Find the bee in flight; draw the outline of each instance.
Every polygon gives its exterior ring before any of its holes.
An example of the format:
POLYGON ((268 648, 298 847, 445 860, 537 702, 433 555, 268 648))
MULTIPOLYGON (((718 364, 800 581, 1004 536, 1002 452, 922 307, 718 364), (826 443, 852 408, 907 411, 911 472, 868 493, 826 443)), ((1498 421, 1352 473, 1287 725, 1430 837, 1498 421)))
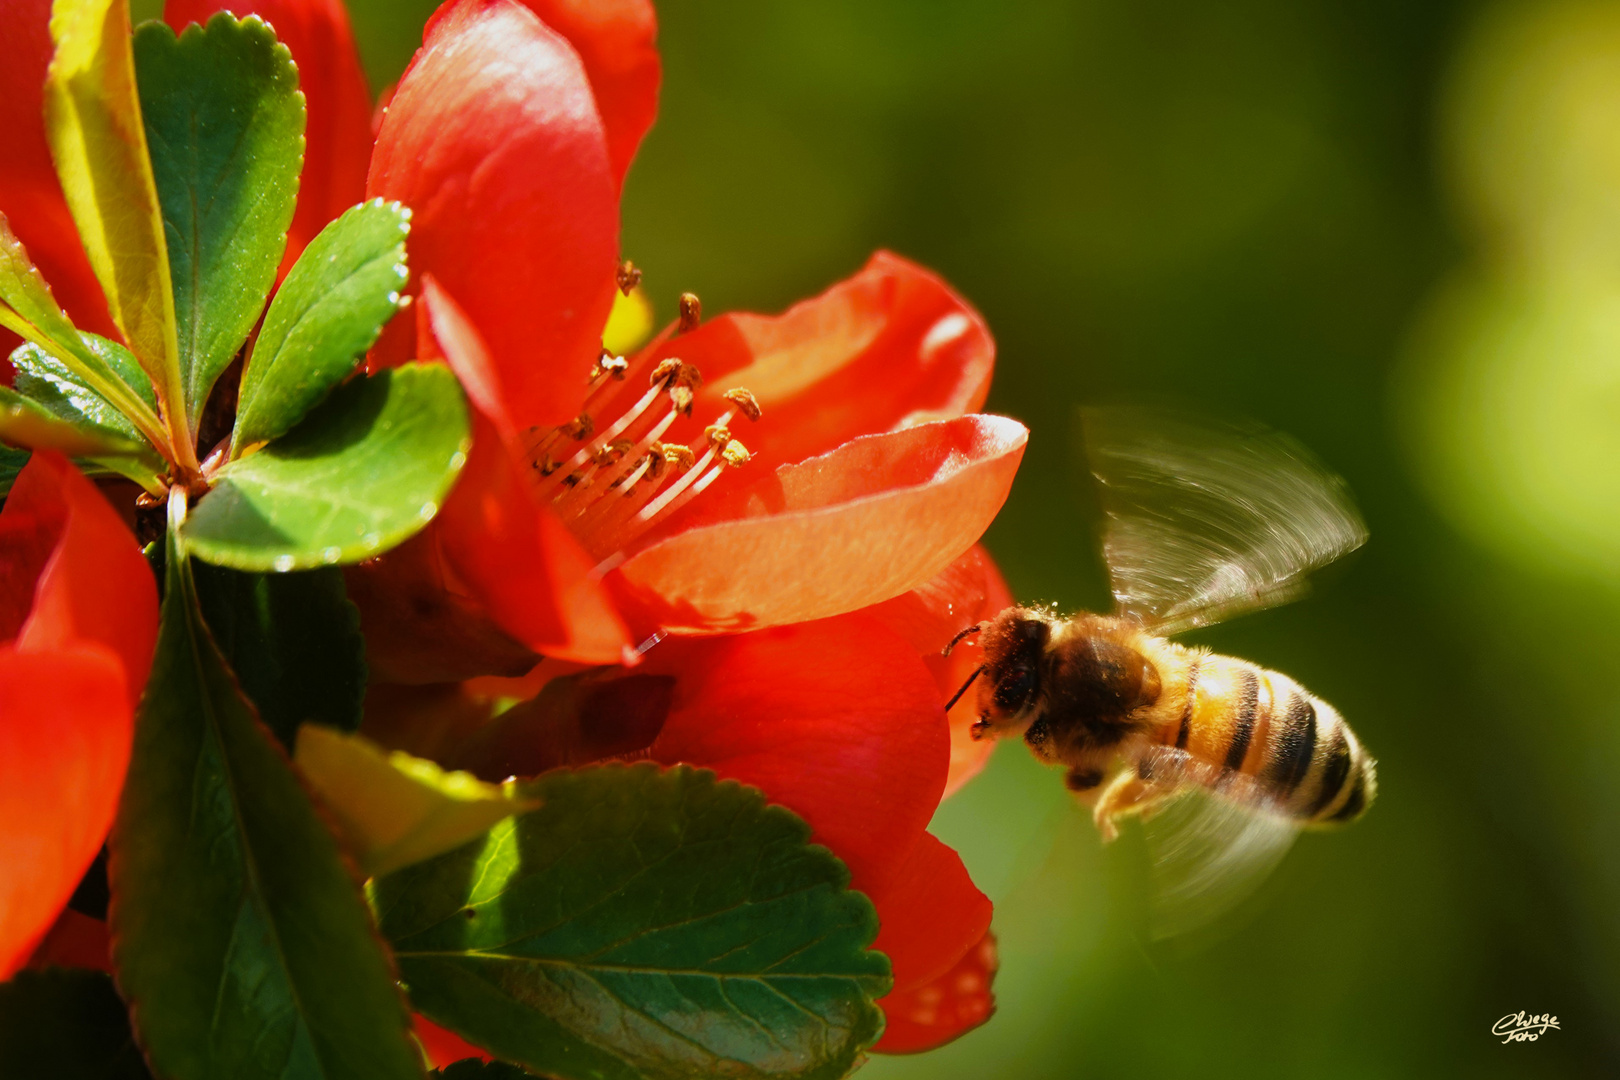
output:
POLYGON ((1280 859, 1299 828, 1341 825, 1360 817, 1376 794, 1375 763, 1337 711, 1290 678, 1247 661, 1173 643, 1170 635, 1296 599, 1309 573, 1359 547, 1368 535, 1343 483, 1294 440, 1274 432, 1137 409, 1088 410, 1082 416, 1086 453, 1100 489, 1105 518, 1103 549, 1117 610, 1061 617, 1048 608, 1012 607, 956 636, 977 635, 984 659, 956 697, 980 678, 974 738, 1022 737, 1039 759, 1067 767, 1066 785, 1091 807, 1103 838, 1114 839, 1122 818, 1142 816, 1154 856, 1155 930, 1160 936, 1183 932, 1221 913, 1280 859))

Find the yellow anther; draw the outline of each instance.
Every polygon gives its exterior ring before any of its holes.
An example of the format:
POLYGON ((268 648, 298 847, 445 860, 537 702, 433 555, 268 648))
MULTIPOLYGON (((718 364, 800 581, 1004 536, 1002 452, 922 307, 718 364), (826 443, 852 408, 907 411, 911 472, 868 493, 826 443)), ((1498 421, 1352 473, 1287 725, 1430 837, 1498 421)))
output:
POLYGON ((540 461, 535 463, 535 467, 539 472, 542 477, 548 477, 557 471, 561 463, 548 455, 540 461))
POLYGON ((651 446, 646 457, 647 467, 642 477, 646 480, 656 482, 661 479, 667 467, 664 444, 655 441, 651 446))
POLYGON ((703 385, 704 379, 699 369, 694 365, 682 362, 675 376, 675 381, 677 385, 685 386, 695 390, 703 385))
POLYGON ((723 448, 732 441, 733 437, 729 429, 719 425, 711 425, 705 428, 705 437, 712 446, 723 448))
POLYGON ((687 292, 681 294, 679 302, 680 317, 679 322, 679 332, 685 333, 696 329, 701 322, 702 316, 701 302, 695 294, 687 292))
POLYGON ((685 385, 675 385, 669 391, 672 407, 676 412, 684 416, 690 416, 694 405, 695 396, 691 388, 685 385))
POLYGON ((616 356, 604 349, 591 372, 590 381, 594 383, 606 375, 621 381, 625 378, 628 367, 628 361, 623 356, 616 356))
POLYGON ((739 440, 730 439, 720 451, 720 457, 728 466, 739 467, 749 462, 751 455, 739 440))
POLYGON ((677 358, 671 357, 660 361, 655 367, 649 379, 649 385, 658 385, 662 383, 666 385, 672 385, 684 364, 677 358))
POLYGON ((623 457, 635 444, 629 440, 620 439, 609 443, 599 448, 593 456, 593 460, 596 465, 603 467, 611 465, 622 459, 623 457))
POLYGON ((616 284, 623 295, 629 296, 642 279, 642 271, 629 260, 623 260, 616 273, 616 284))
POLYGON ((688 446, 681 444, 663 444, 661 452, 664 460, 667 464, 678 472, 684 472, 692 467, 696 461, 696 455, 688 446))
POLYGON ((561 430, 570 437, 578 441, 586 441, 595 433, 595 424, 589 414, 583 413, 574 420, 562 426, 561 430))
POLYGON ((723 397, 732 404, 751 421, 758 421, 762 413, 762 409, 754 395, 748 389, 739 387, 726 391, 723 397))

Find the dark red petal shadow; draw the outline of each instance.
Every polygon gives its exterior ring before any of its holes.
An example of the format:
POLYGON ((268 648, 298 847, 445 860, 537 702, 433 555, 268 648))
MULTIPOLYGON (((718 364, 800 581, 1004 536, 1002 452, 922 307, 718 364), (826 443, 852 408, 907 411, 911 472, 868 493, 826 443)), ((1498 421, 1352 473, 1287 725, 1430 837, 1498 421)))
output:
POLYGON ((675 685, 668 719, 651 747, 649 757, 667 765, 686 763, 714 769, 719 775, 761 788, 772 802, 786 806, 810 822, 815 840, 828 846, 851 867, 854 887, 875 895, 889 888, 903 861, 923 836, 940 798, 948 762, 948 737, 931 678, 909 646, 876 623, 858 615, 730 637, 667 640, 649 651, 637 675, 674 675, 675 685))
POLYGON ((0 877, 0 980, 7 978, 28 958, 53 923, 102 844, 111 823, 127 767, 132 737, 132 710, 122 666, 109 650, 92 645, 70 650, 22 651, 12 646, 0 647, 0 865, 7 869, 0 877))
POLYGON ((163 18, 178 33, 191 23, 205 23, 215 12, 227 10, 240 17, 256 15, 271 25, 296 62, 307 111, 305 158, 283 266, 288 268, 307 244, 328 222, 363 199, 372 141, 370 97, 344 3, 339 0, 167 0, 163 18))
POLYGON ((617 188, 600 115, 579 57, 569 43, 514 0, 456 0, 430 20, 423 45, 399 84, 378 134, 366 194, 404 201, 414 211, 409 253, 416 274, 431 274, 459 301, 487 344, 502 381, 510 415, 520 424, 553 426, 577 413, 612 302, 618 254, 617 188))
POLYGON ((606 131, 609 155, 615 177, 621 183, 640 142, 655 118, 662 65, 655 44, 657 29, 656 15, 651 0, 523 0, 546 24, 569 40, 583 61, 606 131))
POLYGON ((978 540, 1005 500, 1024 450, 1028 431, 1007 418, 973 415, 857 439, 815 459, 781 468, 744 489, 693 505, 702 511, 701 521, 636 553, 607 578, 623 609, 635 608, 646 621, 678 631, 742 630, 822 618, 882 601, 922 585, 978 540))
POLYGON ((995 1005, 991 987, 997 968, 995 935, 987 932, 960 960, 951 970, 928 983, 905 992, 892 993, 879 1001, 888 1019, 884 1034, 872 1048, 873 1052, 895 1054, 916 1053, 936 1048, 983 1024, 993 1014, 995 1005))

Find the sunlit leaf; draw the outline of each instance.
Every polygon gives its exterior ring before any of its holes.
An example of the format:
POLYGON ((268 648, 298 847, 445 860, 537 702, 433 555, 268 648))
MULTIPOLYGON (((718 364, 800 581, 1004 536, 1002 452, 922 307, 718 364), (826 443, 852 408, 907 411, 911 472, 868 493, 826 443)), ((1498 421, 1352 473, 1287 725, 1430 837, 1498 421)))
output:
POLYGON ((423 1074, 388 962, 339 850, 272 737, 257 721, 202 621, 194 586, 171 520, 164 601, 155 661, 137 722, 131 766, 110 842, 111 926, 119 986, 130 1002, 149 1061, 166 1080, 415 1079, 423 1074))
POLYGON ((166 234, 188 421, 194 426, 216 379, 238 352, 260 315, 280 262, 294 208, 302 162, 305 113, 297 72, 289 52, 265 23, 251 16, 241 21, 220 12, 202 26, 191 24, 178 36, 163 22, 145 23, 133 37, 141 107, 166 234))
POLYGON ((182 401, 175 317, 164 229, 139 106, 126 0, 53 0, 50 31, 56 46, 43 93, 47 133, 66 199, 92 267, 104 291, 111 316, 165 402, 174 408, 182 401))
POLYGON ((22 971, 11 981, 0 984, 0 1075, 25 1080, 56 1078, 67 1080, 149 1080, 150 1076, 130 1032, 127 1014, 109 976, 99 971, 57 968, 42 971, 22 971))
POLYGON ((507 816, 535 808, 539 802, 521 795, 514 785, 491 785, 463 772, 448 772, 430 761, 399 752, 387 752, 363 738, 310 724, 299 731, 295 761, 310 785, 336 819, 363 871, 370 875, 386 874, 462 846, 507 816))
POLYGON ((299 725, 307 720, 353 732, 359 726, 366 679, 366 665, 357 609, 348 601, 341 570, 329 567, 289 574, 256 574, 199 564, 193 568, 205 620, 219 648, 266 725, 290 751, 299 725))
POLYGON ((79 333, 57 304, 50 289, 11 230, 8 220, 0 213, 0 323, 50 354, 77 375, 80 383, 95 390, 132 420, 139 417, 151 431, 156 431, 155 398, 150 382, 126 349, 98 337, 79 333))
POLYGON ((839 1078, 881 1031, 882 1016, 871 1000, 890 988, 888 960, 867 948, 877 932, 876 914, 866 897, 848 890, 849 870, 826 849, 809 843, 809 826, 782 807, 767 807, 760 792, 698 770, 637 765, 550 773, 528 789, 545 801, 539 810, 498 823, 481 841, 372 883, 372 899, 416 1008, 435 1022, 507 1059, 561 1080, 683 1080, 694 1076, 839 1078))
POLYGON ((309 244, 276 293, 244 373, 232 446, 232 456, 278 437, 293 427, 349 373, 397 309, 407 279, 405 242, 410 212, 400 204, 378 199, 356 206, 329 225, 309 244))
MULTIPOLYGON (((29 342, 15 350, 10 359, 16 371, 14 390, 64 422, 111 445, 126 447, 117 456, 134 458, 146 476, 159 477, 166 470, 163 462, 131 421, 56 356, 29 342)), ((132 393, 146 380, 132 356, 118 344, 85 333, 82 344, 105 360, 111 370, 128 384, 132 393)))
POLYGON ((0 386, 0 441, 19 447, 55 450, 72 457, 98 457, 139 456, 141 447, 135 442, 92 426, 76 424, 58 415, 48 407, 9 389, 0 386))
POLYGON ((204 497, 185 528, 189 549, 208 561, 242 570, 281 571, 364 560, 400 543, 430 522, 463 465, 469 444, 467 408, 458 383, 443 364, 412 364, 344 385, 285 437, 222 468, 215 490, 204 497))

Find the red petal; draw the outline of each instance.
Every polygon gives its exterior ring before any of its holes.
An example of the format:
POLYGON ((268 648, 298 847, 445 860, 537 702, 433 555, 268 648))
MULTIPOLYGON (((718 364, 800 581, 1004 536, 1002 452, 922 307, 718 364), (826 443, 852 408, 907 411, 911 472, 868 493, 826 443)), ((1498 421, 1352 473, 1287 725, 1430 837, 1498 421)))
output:
POLYGON ((676 676, 670 714, 649 755, 663 764, 690 763, 762 789, 771 801, 788 807, 810 822, 815 840, 828 846, 851 867, 854 887, 877 895, 890 886, 904 859, 918 843, 939 801, 948 760, 948 738, 932 681, 912 649, 871 619, 850 616, 733 637, 669 640, 650 650, 637 674, 676 676))
POLYGON ((7 869, 0 877, 0 981, 15 972, 51 926, 103 842, 112 821, 129 758, 132 735, 132 713, 121 663, 107 650, 92 646, 74 650, 26 651, 0 646, 0 865, 7 869))
POLYGON ((420 1014, 413 1014, 413 1023, 416 1035, 434 1068, 442 1068, 457 1061, 473 1058, 489 1061, 492 1057, 489 1053, 468 1043, 454 1033, 431 1022, 420 1014))
MULTIPOLYGON (((948 657, 940 654, 944 646, 961 631, 991 617, 1016 602, 988 552, 977 544, 933 579, 916 590, 868 609, 869 613, 903 636, 917 648, 937 681, 943 703, 954 697, 984 660, 976 638, 968 637, 957 643, 948 657)), ((951 766, 944 796, 948 798, 985 766, 998 740, 973 740, 970 730, 978 715, 978 696, 971 690, 961 695, 949 713, 951 736, 951 766)))
POLYGON ((729 407, 723 392, 740 385, 752 391, 764 410, 760 423, 733 427, 764 471, 822 454, 854 438, 974 412, 983 405, 994 366, 995 346, 981 317, 935 274, 887 252, 878 252, 858 274, 779 316, 728 313, 670 339, 653 351, 656 358, 676 356, 698 367, 706 379, 691 420, 672 427, 666 441, 694 443, 714 417, 729 407))
MULTIPOLYGON (((96 488, 65 459, 55 453, 35 452, 18 476, 0 516, 0 533, 8 555, 17 547, 27 565, 34 564, 43 535, 54 535, 56 546, 38 574, 27 619, 16 632, 16 647, 29 651, 73 648, 87 641, 109 648, 122 663, 127 676, 130 705, 139 699, 151 663, 156 635, 158 602, 154 577, 128 528, 96 488)), ((0 615, 15 610, 20 580, 6 575, 0 615)), ((10 634, 10 627, 0 624, 0 632, 10 634)))
POLYGON ((71 908, 63 908, 56 920, 28 961, 29 968, 40 969, 55 966, 93 969, 111 973, 110 936, 106 922, 81 913, 71 908))
POLYGON ((894 970, 894 994, 902 994, 944 975, 989 930, 993 905, 973 883, 956 852, 926 832, 902 865, 888 889, 873 897, 882 925, 873 947, 889 955, 894 970))
POLYGON ((655 45, 657 28, 655 12, 650 0, 523 0, 545 23, 568 39, 578 53, 589 78, 605 128, 614 175, 621 183, 641 140, 655 118, 662 66, 655 45))
POLYGON ((778 470, 746 488, 705 505, 703 499, 693 500, 705 523, 674 534, 635 554, 608 578, 611 586, 651 622, 679 631, 741 630, 822 618, 889 599, 925 583, 977 540, 1006 499, 1028 435, 1022 424, 1005 418, 975 415, 854 440, 825 455, 778 470))
POLYGON ((976 946, 970 949, 951 970, 929 983, 906 992, 892 993, 879 1001, 886 1014, 887 1024, 883 1037, 871 1048, 874 1052, 896 1054, 923 1052, 947 1043, 987 1021, 995 1008, 991 986, 998 967, 994 935, 987 932, 976 946))
POLYGON ((228 10, 240 17, 256 14, 274 28, 279 40, 288 47, 299 70, 300 86, 306 98, 307 121, 304 164, 283 267, 290 266, 307 243, 331 220, 363 199, 372 141, 370 97, 344 4, 339 0, 169 0, 164 11, 165 20, 178 32, 191 22, 204 23, 217 11, 228 10))
MULTIPOLYGON (((64 200, 46 140, 42 108, 42 89, 53 48, 48 29, 51 0, 0 0, 0 125, 0 207, 60 303, 80 328, 116 338, 101 289, 90 267, 64 200)), ((0 330, 6 354, 17 341, 8 331, 0 330)))
POLYGON ((399 84, 379 133, 367 186, 368 194, 401 200, 412 208, 411 263, 418 274, 431 273, 462 305, 485 339, 501 376, 510 415, 520 424, 552 426, 576 415, 611 306, 617 265, 617 189, 600 116, 579 58, 569 43, 514 0, 460 0, 443 8, 428 25, 425 43, 399 84))

